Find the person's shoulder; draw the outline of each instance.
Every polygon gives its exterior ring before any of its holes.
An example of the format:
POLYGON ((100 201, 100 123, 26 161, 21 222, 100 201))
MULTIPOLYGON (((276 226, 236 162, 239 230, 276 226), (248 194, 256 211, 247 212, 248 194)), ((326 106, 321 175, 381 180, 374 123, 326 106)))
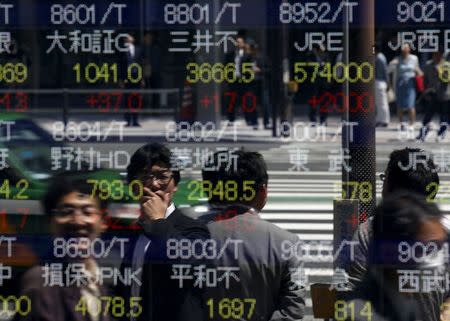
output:
POLYGON ((103 234, 102 233, 102 238, 107 239, 109 239, 115 237, 119 237, 128 240, 127 244, 128 246, 134 242, 136 240, 137 240, 142 233, 142 228, 143 230, 142 223, 138 220, 134 221, 132 221, 129 226, 130 227, 124 227, 123 229, 115 230, 108 231, 103 234))
POLYGON ((175 224, 179 224, 180 222, 184 223, 197 221, 196 218, 189 215, 188 214, 188 213, 176 207, 174 210, 165 220, 167 222, 175 224))
MULTIPOLYGON (((282 228, 271 222, 267 221, 263 219, 258 215, 258 219, 254 220, 255 227, 255 231, 265 232, 267 233, 269 237, 273 238, 276 240, 297 240, 298 236, 297 235, 282 228)), ((255 215, 253 214, 247 213, 244 215, 255 215)))
POLYGON ((24 274, 21 279, 20 284, 21 282, 20 287, 22 292, 27 292, 40 289, 42 288, 44 283, 43 276, 43 266, 39 265, 36 266, 32 267, 24 273, 24 274))
POLYGON ((372 227, 374 220, 374 216, 369 216, 371 217, 368 217, 365 221, 360 223, 358 226, 358 228, 365 229, 370 229, 372 227))
POLYGON ((42 277, 43 266, 41 265, 36 265, 27 270, 23 276, 23 279, 27 281, 33 281, 39 279, 43 278, 42 277))
POLYGON ((188 213, 175 207, 175 210, 171 213, 167 219, 163 220, 167 225, 168 223, 168 228, 172 231, 197 231, 203 233, 207 232, 206 224, 201 219, 188 215, 188 213))
POLYGON ((389 63, 389 65, 398 65, 400 62, 401 58, 398 56, 394 57, 389 63))
POLYGON ((359 224, 357 228, 355 233, 356 239, 360 244, 367 244, 369 243, 372 236, 373 226, 373 217, 374 216, 370 217, 365 221, 359 224))
POLYGON ((175 209, 164 221, 170 224, 176 225, 192 223, 196 220, 195 219, 187 215, 182 211, 177 208, 175 208, 175 209))

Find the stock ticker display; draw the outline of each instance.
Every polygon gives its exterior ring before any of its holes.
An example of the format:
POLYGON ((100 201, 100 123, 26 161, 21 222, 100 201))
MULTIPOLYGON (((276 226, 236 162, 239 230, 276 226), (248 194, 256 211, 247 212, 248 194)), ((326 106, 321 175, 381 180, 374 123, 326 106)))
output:
POLYGON ((450 281, 448 233, 450 228, 450 145, 447 133, 450 122, 450 1, 376 0, 172 0, 60 0, 1 0, 0 5, 0 320, 76 321, 210 321, 229 320, 450 321, 450 281))

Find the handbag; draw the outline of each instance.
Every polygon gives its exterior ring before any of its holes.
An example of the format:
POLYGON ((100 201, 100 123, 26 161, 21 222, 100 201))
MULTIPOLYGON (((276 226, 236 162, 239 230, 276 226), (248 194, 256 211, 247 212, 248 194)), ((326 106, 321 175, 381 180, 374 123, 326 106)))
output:
POLYGON ((423 93, 425 89, 424 80, 424 76, 422 75, 419 75, 415 76, 415 84, 416 90, 419 94, 423 93))

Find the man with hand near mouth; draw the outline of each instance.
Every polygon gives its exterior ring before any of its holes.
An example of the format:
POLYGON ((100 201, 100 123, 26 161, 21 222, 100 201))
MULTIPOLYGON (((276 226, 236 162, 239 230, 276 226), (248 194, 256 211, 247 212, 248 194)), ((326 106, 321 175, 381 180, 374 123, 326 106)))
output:
POLYGON ((173 239, 204 239, 208 238, 209 233, 202 223, 184 215, 174 206, 173 197, 177 190, 177 186, 180 179, 180 172, 174 169, 173 158, 169 149, 164 145, 157 143, 150 143, 138 149, 133 155, 127 168, 127 177, 129 183, 135 182, 134 186, 142 185, 143 193, 139 201, 140 205, 140 215, 138 219, 138 224, 141 228, 130 237, 129 248, 122 264, 122 268, 131 268, 133 272, 142 269, 140 276, 141 286, 134 283, 128 288, 117 288, 118 293, 126 297, 142 297, 143 307, 143 313, 137 318, 130 317, 124 320, 161 321, 193 320, 199 314, 200 304, 191 287, 187 286, 180 289, 177 281, 171 278, 172 264, 181 262, 170 260, 167 256, 167 241, 173 239))
MULTIPOLYGON (((139 182, 133 186, 142 185, 142 196, 139 201, 140 205, 140 214, 138 222, 144 232, 139 234, 139 238, 136 246, 141 250, 141 245, 145 244, 149 241, 146 235, 156 233, 159 235, 165 236, 176 228, 176 223, 186 218, 175 206, 173 202, 173 197, 177 191, 177 187, 180 180, 180 175, 179 171, 174 169, 174 164, 171 164, 172 160, 172 156, 170 150, 164 145, 157 143, 153 143, 142 146, 134 153, 127 168, 127 178, 129 183, 139 182)), ((142 253, 140 250, 140 253, 136 253, 135 257, 142 253)))

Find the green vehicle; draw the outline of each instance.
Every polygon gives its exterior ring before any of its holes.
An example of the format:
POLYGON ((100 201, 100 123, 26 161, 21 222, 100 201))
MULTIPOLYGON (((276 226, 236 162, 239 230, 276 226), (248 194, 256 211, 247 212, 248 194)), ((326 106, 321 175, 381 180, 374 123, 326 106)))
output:
MULTIPOLYGON (((0 113, 0 152, 8 149, 7 166, 0 170, 0 235, 13 235, 35 237, 45 234, 45 223, 40 201, 47 188, 48 179, 53 175, 51 152, 52 147, 68 147, 64 143, 55 141, 50 133, 38 125, 28 116, 15 113, 0 113)), ((78 176, 97 186, 101 194, 110 200, 108 222, 111 232, 116 233, 133 228, 133 223, 138 216, 139 207, 138 203, 139 195, 133 194, 133 187, 126 183, 124 174, 116 170, 106 169, 97 169, 88 172, 88 177, 83 177, 78 171, 73 171, 71 175, 78 176)), ((185 179, 180 182, 174 201, 177 205, 191 205, 199 203, 200 199, 189 199, 189 194, 193 194, 187 189, 191 179, 185 179)), ((14 250, 14 259, 11 265, 21 266, 28 265, 26 248, 18 252, 14 250)), ((11 261, 5 258, 0 258, 2 262, 11 261)), ((85 163, 81 166, 89 167, 85 163)))

